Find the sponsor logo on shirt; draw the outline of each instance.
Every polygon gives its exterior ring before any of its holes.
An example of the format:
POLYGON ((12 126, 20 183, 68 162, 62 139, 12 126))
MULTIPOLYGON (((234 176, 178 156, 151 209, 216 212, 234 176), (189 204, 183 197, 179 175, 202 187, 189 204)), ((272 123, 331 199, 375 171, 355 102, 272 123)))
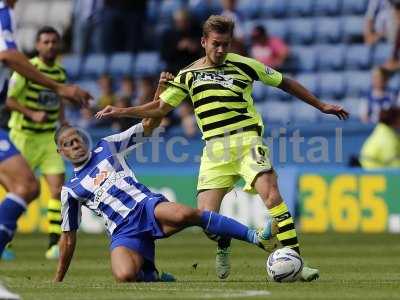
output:
POLYGON ((194 83, 201 82, 205 82, 205 81, 214 83, 219 84, 227 88, 229 88, 233 86, 233 78, 230 76, 216 73, 202 72, 195 72, 193 73, 194 79, 194 83))

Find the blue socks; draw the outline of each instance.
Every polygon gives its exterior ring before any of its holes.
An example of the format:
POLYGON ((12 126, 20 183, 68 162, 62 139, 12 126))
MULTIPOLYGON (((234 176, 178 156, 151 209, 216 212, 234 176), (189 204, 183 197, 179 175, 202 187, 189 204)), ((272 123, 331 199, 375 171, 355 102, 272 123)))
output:
POLYGON ((237 239, 248 242, 254 244, 258 244, 257 234, 255 230, 250 229, 246 226, 230 218, 226 217, 214 212, 208 211, 203 211, 201 217, 201 227, 206 231, 210 233, 218 235, 224 237, 229 237, 237 239))
POLYGON ((17 221, 20 216, 25 212, 26 208, 26 204, 24 200, 18 196, 9 192, 3 202, 1 202, 0 207, 0 255, 1 255, 5 247, 12 239, 17 226, 17 221))

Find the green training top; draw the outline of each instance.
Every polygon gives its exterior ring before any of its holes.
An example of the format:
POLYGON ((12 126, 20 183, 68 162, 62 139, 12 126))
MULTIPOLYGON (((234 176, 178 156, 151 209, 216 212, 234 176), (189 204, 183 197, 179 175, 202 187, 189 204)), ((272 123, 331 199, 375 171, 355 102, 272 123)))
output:
POLYGON ((226 134, 232 134, 242 130, 257 130, 261 136, 263 129, 263 124, 261 116, 256 111, 251 94, 252 92, 252 82, 261 80, 264 84, 276 87, 282 82, 282 74, 253 59, 235 54, 229 52, 223 64, 214 67, 192 68, 193 64, 186 68, 180 71, 173 81, 169 82, 169 86, 160 96, 161 100, 176 108, 184 99, 189 97, 192 101, 197 122, 205 140, 226 134))
MULTIPOLYGON (((60 104, 61 99, 56 93, 44 87, 30 81, 16 72, 14 72, 10 80, 10 84, 8 92, 8 97, 14 98, 22 105, 32 110, 46 112, 48 118, 46 122, 42 123, 37 123, 26 117, 21 113, 17 111, 12 111, 10 120, 8 124, 10 128, 20 130, 31 132, 50 132, 56 129, 59 116, 60 104)), ((60 83, 65 83, 66 79, 66 74, 64 69, 58 62, 51 66, 46 65, 39 57, 33 57, 30 61, 39 71, 54 80, 60 83)))

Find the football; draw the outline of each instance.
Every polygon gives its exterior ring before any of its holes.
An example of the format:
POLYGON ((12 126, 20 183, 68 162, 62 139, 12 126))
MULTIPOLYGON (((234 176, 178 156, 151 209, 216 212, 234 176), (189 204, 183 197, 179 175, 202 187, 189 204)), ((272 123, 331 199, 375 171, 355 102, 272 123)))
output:
POLYGON ((303 261, 299 254, 295 251, 287 247, 285 247, 276 250, 270 254, 267 260, 266 267, 268 275, 271 281, 280 282, 292 282, 298 279, 303 268, 303 261))

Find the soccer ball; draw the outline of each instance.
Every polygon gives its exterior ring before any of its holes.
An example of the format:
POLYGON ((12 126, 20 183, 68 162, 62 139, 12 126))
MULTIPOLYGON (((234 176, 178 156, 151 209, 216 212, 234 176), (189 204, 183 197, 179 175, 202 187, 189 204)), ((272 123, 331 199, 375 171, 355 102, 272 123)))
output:
POLYGON ((287 247, 285 247, 276 250, 270 254, 267 260, 266 267, 268 276, 272 281, 279 282, 292 282, 298 279, 303 268, 303 261, 299 254, 295 251, 287 247))

